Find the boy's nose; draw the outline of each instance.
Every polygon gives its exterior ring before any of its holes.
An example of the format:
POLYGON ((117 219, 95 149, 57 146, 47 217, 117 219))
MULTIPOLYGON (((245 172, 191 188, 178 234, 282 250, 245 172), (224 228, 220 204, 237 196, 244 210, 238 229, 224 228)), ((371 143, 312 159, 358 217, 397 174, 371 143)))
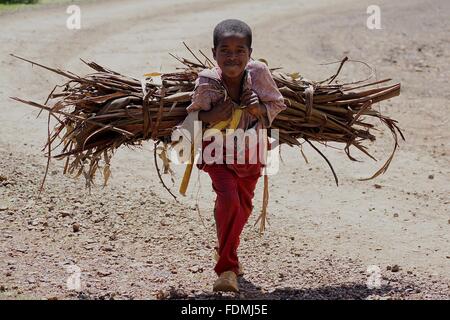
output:
POLYGON ((230 59, 234 59, 239 57, 239 53, 235 52, 230 52, 227 54, 227 58, 230 59))
POLYGON ((230 63, 238 63, 240 60, 238 56, 231 56, 227 58, 227 62, 230 63))

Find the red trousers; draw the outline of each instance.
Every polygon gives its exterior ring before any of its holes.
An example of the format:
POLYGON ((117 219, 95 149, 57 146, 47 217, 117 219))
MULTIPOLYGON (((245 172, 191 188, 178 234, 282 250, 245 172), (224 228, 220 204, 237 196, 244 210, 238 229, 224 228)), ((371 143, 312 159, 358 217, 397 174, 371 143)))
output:
POLYGON ((239 266, 237 251, 240 241, 240 235, 253 209, 252 200, 254 196, 254 191, 258 180, 261 175, 261 164, 234 165, 218 164, 212 164, 203 166, 203 170, 207 172, 211 178, 213 188, 217 195, 215 203, 214 214, 216 225, 219 245, 218 252, 220 257, 214 269, 218 275, 226 271, 232 271, 238 274, 239 266), (242 174, 244 168, 249 175, 242 174), (238 176, 237 172, 241 173, 238 176))

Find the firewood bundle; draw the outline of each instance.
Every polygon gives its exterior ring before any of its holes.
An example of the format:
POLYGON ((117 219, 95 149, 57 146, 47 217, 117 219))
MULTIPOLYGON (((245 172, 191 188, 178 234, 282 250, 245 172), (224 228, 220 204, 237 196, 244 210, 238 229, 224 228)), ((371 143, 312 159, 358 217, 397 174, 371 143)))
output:
MULTIPOLYGON (((205 62, 194 55, 196 62, 176 57, 184 67, 173 73, 156 73, 146 74, 145 81, 120 74, 93 62, 85 62, 94 72, 84 76, 79 76, 71 72, 52 68, 15 56, 65 77, 69 80, 64 84, 55 87, 44 104, 13 98, 23 103, 48 111, 48 117, 56 119, 57 123, 54 128, 49 128, 49 134, 46 146, 47 156, 65 160, 64 172, 76 176, 84 175, 89 187, 98 171, 103 174, 105 185, 110 175, 110 160, 115 150, 122 146, 139 146, 142 141, 150 139, 165 146, 170 146, 170 139, 173 128, 185 120, 196 78, 201 70, 212 67, 213 63, 204 54, 205 62), (58 147, 60 153, 51 155, 58 147)), ((350 147, 355 147, 373 159, 364 143, 375 140, 371 130, 375 125, 367 120, 375 117, 390 130, 394 139, 394 147, 391 155, 384 164, 369 180, 386 171, 393 157, 398 144, 398 134, 404 139, 396 121, 384 115, 372 108, 372 104, 400 95, 400 84, 386 85, 390 79, 373 82, 368 79, 351 83, 336 84, 336 79, 347 58, 340 63, 337 73, 327 79, 319 82, 304 79, 297 73, 287 74, 272 70, 273 77, 284 98, 287 109, 280 113, 273 122, 272 128, 279 129, 280 143, 296 146, 301 146, 303 142, 307 142, 326 159, 332 170, 337 184, 337 177, 330 163, 313 143, 342 143, 343 148, 350 160, 355 160, 350 153, 350 147)))

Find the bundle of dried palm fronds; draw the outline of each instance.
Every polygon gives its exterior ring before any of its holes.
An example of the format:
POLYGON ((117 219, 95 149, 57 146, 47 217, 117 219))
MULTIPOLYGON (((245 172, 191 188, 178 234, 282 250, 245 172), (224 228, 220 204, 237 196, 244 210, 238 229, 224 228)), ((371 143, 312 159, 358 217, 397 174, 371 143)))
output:
MULTIPOLYGON (((179 72, 160 74, 156 73, 148 74, 144 81, 123 75, 103 67, 93 62, 84 62, 96 72, 82 77, 71 72, 50 68, 22 58, 21 59, 67 77, 69 81, 63 85, 55 87, 44 104, 28 101, 18 98, 14 99, 49 112, 49 118, 54 117, 59 123, 50 131, 46 146, 49 159, 53 150, 62 144, 62 151, 54 158, 66 160, 64 172, 78 176, 84 174, 89 187, 97 171, 101 169, 106 183, 110 174, 110 159, 115 149, 123 145, 134 146, 147 139, 151 139, 158 143, 169 143, 173 127, 182 122, 187 115, 186 111, 198 72, 213 65, 209 58, 204 62, 194 55, 196 62, 176 57, 184 66, 179 72)), ((388 168, 397 147, 397 132, 404 138, 394 120, 371 108, 372 104, 399 95, 401 85, 378 86, 390 79, 373 82, 366 80, 344 84, 336 84, 335 80, 347 58, 340 62, 338 72, 331 77, 321 82, 308 81, 297 74, 285 74, 273 71, 273 77, 285 99, 288 108, 279 114, 273 122, 272 128, 280 129, 280 143, 301 146, 300 138, 307 142, 326 159, 332 170, 337 184, 337 178, 328 160, 312 143, 340 142, 345 145, 344 149, 350 159, 355 160, 349 153, 352 145, 372 158, 362 143, 367 140, 373 141, 375 137, 369 130, 375 126, 365 121, 367 117, 377 118, 388 127, 394 138, 394 150, 386 162, 370 179, 382 173, 388 168)))

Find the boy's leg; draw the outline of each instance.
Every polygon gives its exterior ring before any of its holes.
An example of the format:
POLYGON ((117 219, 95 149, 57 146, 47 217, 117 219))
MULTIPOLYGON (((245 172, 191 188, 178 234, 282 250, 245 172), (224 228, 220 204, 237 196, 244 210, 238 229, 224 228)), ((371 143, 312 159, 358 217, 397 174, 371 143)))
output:
POLYGON ((240 229, 236 249, 239 245, 240 241, 240 235, 251 214, 253 209, 253 205, 254 191, 260 175, 259 174, 252 176, 246 177, 242 177, 238 178, 238 193, 240 198, 241 212, 243 217, 240 223, 242 223, 238 226, 240 229))
POLYGON ((212 180, 214 189, 217 195, 215 207, 215 215, 219 245, 219 259, 216 265, 215 270, 218 275, 226 271, 232 271, 239 275, 239 263, 237 255, 237 250, 240 240, 240 235, 252 211, 252 199, 254 195, 254 191, 259 175, 250 177, 240 178, 231 170, 225 165, 213 165, 207 170, 212 180))
POLYGON ((233 227, 240 218, 240 200, 238 192, 237 176, 224 165, 210 165, 207 171, 211 178, 214 191, 217 193, 214 213, 215 217, 219 246, 218 250, 219 258, 214 269, 218 275, 226 271, 232 271, 238 274, 238 260, 235 248, 238 240, 233 229, 233 227))

